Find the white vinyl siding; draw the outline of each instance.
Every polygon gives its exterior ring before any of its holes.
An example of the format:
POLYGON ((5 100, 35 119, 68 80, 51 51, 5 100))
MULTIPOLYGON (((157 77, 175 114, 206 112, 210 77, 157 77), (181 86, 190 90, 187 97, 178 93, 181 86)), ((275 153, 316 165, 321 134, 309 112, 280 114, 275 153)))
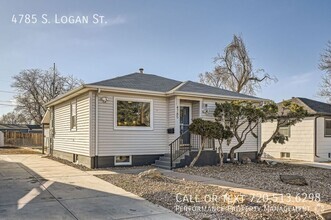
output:
MULTIPOLYGON (((325 131, 325 118, 324 117, 321 117, 317 118, 317 150, 316 154, 320 157, 319 158, 317 157, 316 156, 315 161, 329 161, 329 153, 331 153, 331 136, 325 136, 324 129, 325 131)), ((326 119, 330 119, 331 118, 326 118, 326 119)))
POLYGON ((169 97, 167 101, 168 115, 168 128, 172 128, 176 129, 174 134, 168 134, 168 144, 169 144, 177 138, 176 135, 176 130, 178 130, 178 128, 176 128, 176 100, 174 95, 173 97, 169 97))
MULTIPOLYGON (((215 119, 213 114, 216 107, 215 103, 218 102, 218 103, 225 102, 224 100, 218 100, 204 99, 203 102, 202 107, 203 109, 207 107, 208 112, 204 113, 202 113, 201 117, 206 120, 209 120, 214 121, 215 119)), ((258 147, 258 138, 255 138, 250 132, 247 137, 244 144, 238 149, 234 152, 253 152, 257 151, 258 147)), ((232 147, 236 145, 237 143, 236 139, 234 138, 233 138, 229 146, 224 143, 223 144, 223 149, 224 153, 228 153, 232 147)), ((239 134, 241 134, 240 132, 245 128, 246 124, 244 124, 238 129, 239 134)), ((218 149, 219 145, 218 141, 215 141, 215 147, 218 149)), ((254 130, 254 133, 257 134, 258 130, 257 126, 254 130)))
POLYGON ((77 126, 74 132, 71 128, 70 121, 71 103, 74 99, 60 104, 55 106, 55 129, 54 146, 54 150, 89 156, 90 152, 90 135, 90 121, 89 117, 90 113, 90 101, 88 93, 76 98, 77 102, 77 126))
POLYGON ((117 156, 126 155, 139 155, 162 154, 166 153, 168 150, 168 136, 167 132, 168 124, 168 102, 166 97, 156 97, 139 95, 125 94, 119 94, 103 92, 99 95, 98 107, 99 111, 98 128, 98 156, 108 156, 113 155, 117 156), (153 130, 118 130, 114 129, 114 97, 135 99, 149 99, 153 100, 153 113, 154 117, 153 124, 153 130), (109 101, 104 102, 99 99, 105 96, 109 101))
MULTIPOLYGON (((311 161, 315 160, 314 159, 314 117, 310 117, 305 119, 301 122, 291 127, 291 133, 288 141, 284 144, 276 144, 271 141, 268 145, 265 150, 265 156, 272 158, 280 158, 282 152, 286 152, 290 153, 291 159, 311 161)), ((267 139, 271 136, 275 129, 276 123, 267 122, 262 124, 261 137, 261 141, 262 139, 261 145, 267 139)))

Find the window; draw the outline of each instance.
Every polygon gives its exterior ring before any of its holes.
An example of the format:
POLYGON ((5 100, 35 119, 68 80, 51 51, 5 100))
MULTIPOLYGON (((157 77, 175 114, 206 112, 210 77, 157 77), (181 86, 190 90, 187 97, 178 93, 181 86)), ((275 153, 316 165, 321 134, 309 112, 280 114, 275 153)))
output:
POLYGON ((114 160, 114 164, 117 165, 132 165, 132 163, 131 156, 115 156, 114 160))
POLYGON ((328 158, 331 158, 331 153, 328 153, 328 158))
POLYGON ((324 135, 327 136, 331 136, 331 119, 325 119, 325 124, 324 135))
POLYGON ((279 129, 279 133, 285 136, 286 137, 290 137, 290 126, 281 126, 279 129))
POLYGON ((153 125, 153 110, 152 100, 129 100, 115 99, 115 128, 120 129, 132 129, 136 130, 143 129, 148 129, 146 130, 152 129, 153 125))
POLYGON ((290 158, 290 153, 288 152, 281 152, 280 155, 281 153, 281 158, 290 158))
POLYGON ((70 110, 70 129, 72 130, 76 130, 77 128, 77 101, 73 101, 72 103, 71 101, 70 110))

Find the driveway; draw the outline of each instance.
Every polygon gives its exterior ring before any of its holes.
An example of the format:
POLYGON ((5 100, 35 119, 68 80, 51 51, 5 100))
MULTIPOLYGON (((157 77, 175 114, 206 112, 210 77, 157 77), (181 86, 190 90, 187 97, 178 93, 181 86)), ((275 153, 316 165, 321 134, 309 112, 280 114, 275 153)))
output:
POLYGON ((151 203, 138 196, 128 192, 96 177, 88 173, 46 158, 43 158, 39 155, 0 155, 0 213, 1 219, 132 219, 185 219, 185 218, 175 214, 169 210, 151 203))

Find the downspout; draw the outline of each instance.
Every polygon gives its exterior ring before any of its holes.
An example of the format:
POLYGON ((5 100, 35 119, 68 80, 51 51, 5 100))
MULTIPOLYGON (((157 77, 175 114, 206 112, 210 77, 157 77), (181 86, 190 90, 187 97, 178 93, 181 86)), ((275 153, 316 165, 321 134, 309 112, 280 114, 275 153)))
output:
POLYGON ((95 126, 95 164, 94 168, 98 168, 98 153, 99 149, 98 144, 98 122, 99 118, 98 105, 99 96, 98 95, 100 94, 101 90, 99 87, 96 95, 95 104, 95 121, 96 119, 95 126))
POLYGON ((317 119, 322 116, 315 116, 314 123, 314 156, 318 158, 320 157, 317 155, 317 119))

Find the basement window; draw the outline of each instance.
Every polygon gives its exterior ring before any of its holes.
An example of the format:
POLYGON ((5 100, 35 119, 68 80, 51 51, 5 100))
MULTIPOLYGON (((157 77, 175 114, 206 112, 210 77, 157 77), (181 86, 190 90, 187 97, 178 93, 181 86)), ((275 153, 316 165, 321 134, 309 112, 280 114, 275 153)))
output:
POLYGON ((331 119, 325 119, 325 124, 324 135, 327 136, 331 136, 331 119))
POLYGON ((328 158, 331 158, 331 153, 328 153, 328 158))
POLYGON ((114 161, 115 166, 120 165, 132 165, 132 157, 130 156, 115 156, 114 161))
POLYGON ((280 157, 283 158, 290 158, 290 153, 288 152, 281 152, 280 155, 281 153, 280 157))

